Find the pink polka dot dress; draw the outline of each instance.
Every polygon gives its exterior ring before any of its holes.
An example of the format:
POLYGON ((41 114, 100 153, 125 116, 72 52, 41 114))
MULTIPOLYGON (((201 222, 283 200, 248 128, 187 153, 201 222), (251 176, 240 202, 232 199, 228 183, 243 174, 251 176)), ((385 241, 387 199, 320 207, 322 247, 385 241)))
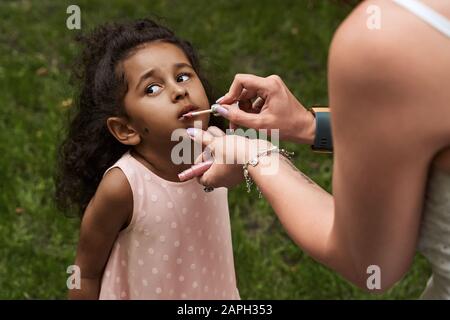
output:
POLYGON ((165 180, 156 175, 127 152, 112 166, 107 171, 115 167, 120 168, 128 179, 133 195, 133 215, 129 226, 120 232, 110 254, 101 282, 100 299, 239 299, 239 295, 236 284, 226 188, 218 188, 207 194, 196 179, 178 183, 165 180))

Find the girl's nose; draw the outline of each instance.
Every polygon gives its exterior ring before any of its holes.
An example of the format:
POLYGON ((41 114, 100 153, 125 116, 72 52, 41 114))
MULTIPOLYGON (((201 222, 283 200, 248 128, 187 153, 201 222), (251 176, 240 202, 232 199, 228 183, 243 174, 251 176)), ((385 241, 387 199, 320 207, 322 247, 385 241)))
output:
POLYGON ((183 86, 176 83, 175 85, 174 83, 173 94, 173 99, 174 101, 178 101, 178 100, 182 99, 188 95, 188 93, 187 89, 183 86))

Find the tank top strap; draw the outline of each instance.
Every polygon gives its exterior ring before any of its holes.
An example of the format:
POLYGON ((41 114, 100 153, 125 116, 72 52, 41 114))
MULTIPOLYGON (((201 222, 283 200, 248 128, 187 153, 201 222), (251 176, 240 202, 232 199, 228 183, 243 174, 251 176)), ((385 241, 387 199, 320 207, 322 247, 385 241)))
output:
POLYGON ((144 196, 146 183, 145 182, 145 177, 141 169, 133 159, 129 151, 125 153, 111 166, 105 171, 103 177, 109 171, 114 168, 119 168, 123 172, 126 177, 131 189, 133 196, 133 212, 131 220, 129 224, 122 232, 126 232, 131 230, 134 226, 136 218, 136 216, 145 205, 146 197, 144 196))
POLYGON ((418 0, 393 0, 394 2, 403 7, 430 25, 434 28, 450 38, 450 20, 444 16, 429 7, 418 0))
POLYGON ((129 182, 132 189, 134 189, 134 187, 137 181, 136 180, 137 175, 135 174, 136 170, 136 166, 135 166, 134 162, 130 161, 130 159, 131 155, 130 155, 129 151, 125 153, 124 153, 120 159, 119 159, 111 166, 104 172, 103 177, 112 169, 117 167, 120 168, 127 178, 129 182))

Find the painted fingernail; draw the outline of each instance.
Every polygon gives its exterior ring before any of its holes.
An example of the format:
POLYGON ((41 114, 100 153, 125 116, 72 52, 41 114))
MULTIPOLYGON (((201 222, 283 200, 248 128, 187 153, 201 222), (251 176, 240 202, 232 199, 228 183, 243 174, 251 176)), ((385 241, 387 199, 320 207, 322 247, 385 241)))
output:
POLYGON ((192 179, 193 177, 198 176, 202 174, 212 165, 214 161, 212 160, 207 160, 209 161, 202 162, 194 165, 190 168, 178 174, 179 179, 181 182, 192 179))
POLYGON ((179 180, 183 182, 184 181, 188 180, 192 177, 193 171, 192 169, 188 169, 184 171, 179 174, 178 173, 179 180))
POLYGON ((186 130, 189 135, 189 136, 194 137, 195 137, 196 133, 197 133, 197 129, 195 128, 187 128, 186 130))
POLYGON ((225 95, 221 97, 216 100, 216 103, 220 103, 221 99, 222 101, 223 99, 225 96, 225 95))
POLYGON ((229 112, 227 109, 221 106, 217 106, 215 110, 218 113, 224 117, 227 117, 229 112))
POLYGON ((207 160, 209 161, 202 162, 195 165, 191 167, 192 171, 192 173, 194 176, 198 176, 202 174, 207 170, 210 168, 213 163, 213 161, 211 160, 207 160))

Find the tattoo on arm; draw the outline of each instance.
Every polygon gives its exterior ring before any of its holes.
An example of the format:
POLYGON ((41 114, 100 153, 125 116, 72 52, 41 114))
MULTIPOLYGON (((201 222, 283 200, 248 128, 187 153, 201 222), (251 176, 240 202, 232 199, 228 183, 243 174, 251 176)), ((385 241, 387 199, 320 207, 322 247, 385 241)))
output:
POLYGON ((316 183, 310 178, 298 169, 290 160, 283 156, 280 156, 280 158, 284 160, 293 170, 300 174, 303 179, 305 179, 308 183, 312 185, 316 185, 316 183))

